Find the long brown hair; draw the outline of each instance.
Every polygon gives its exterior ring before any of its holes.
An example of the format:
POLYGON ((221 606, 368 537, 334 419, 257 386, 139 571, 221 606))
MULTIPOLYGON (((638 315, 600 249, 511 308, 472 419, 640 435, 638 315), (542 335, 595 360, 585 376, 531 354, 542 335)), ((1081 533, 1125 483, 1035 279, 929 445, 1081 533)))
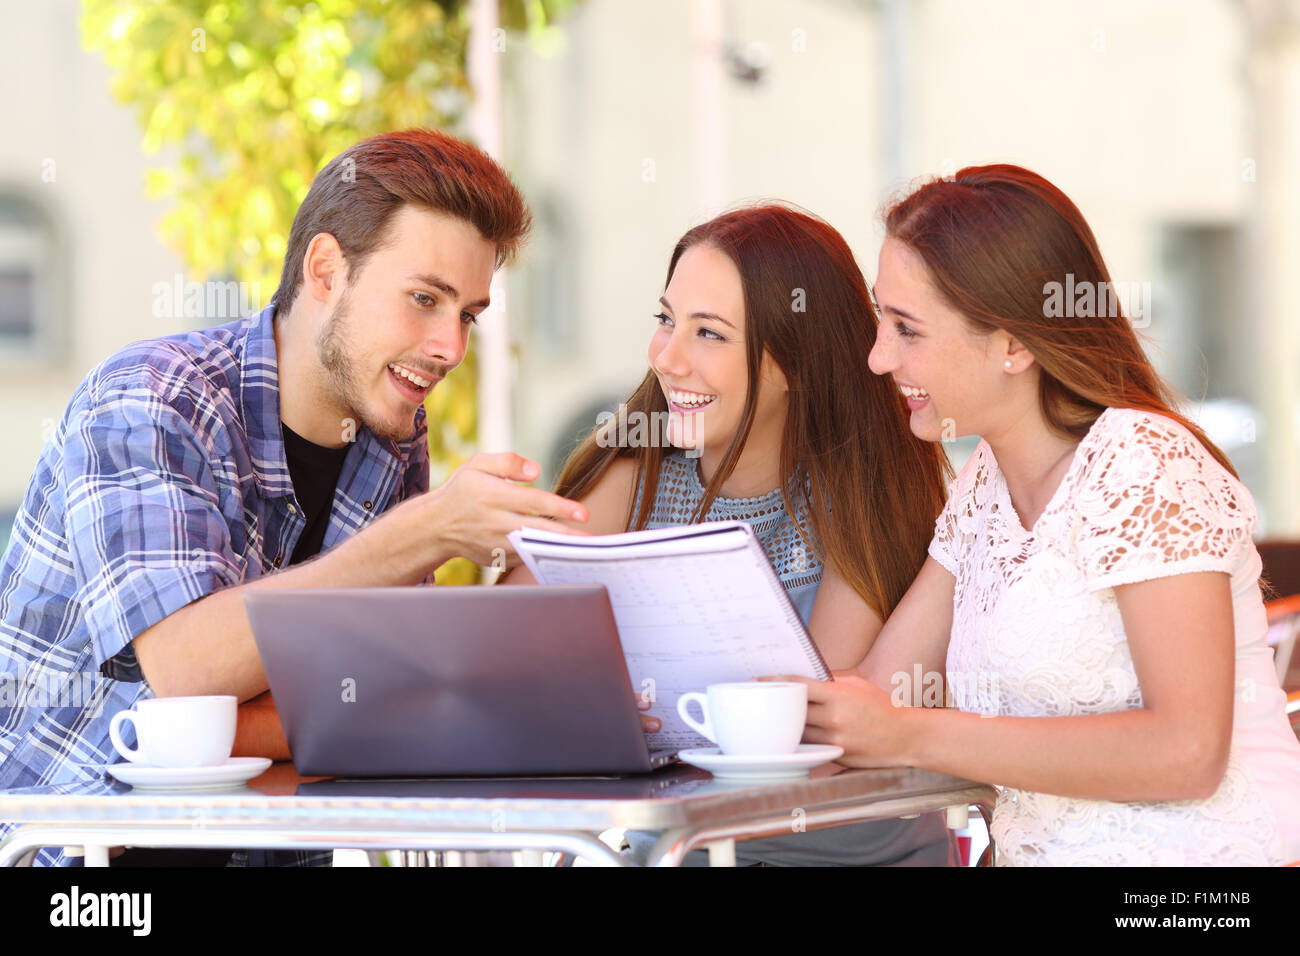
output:
POLYGON ((1021 167, 1004 164, 962 168, 952 178, 929 181, 885 211, 886 233, 920 255, 936 288, 979 334, 1002 329, 1025 345, 1039 366, 1039 403, 1047 423, 1059 432, 1081 439, 1107 407, 1130 408, 1159 413, 1183 424, 1230 473, 1237 475, 1226 455, 1177 410, 1174 392, 1152 367, 1128 318, 1114 297, 1107 294, 1107 307, 1066 311, 1066 318, 1046 306, 1051 283, 1099 291, 1114 289, 1094 235, 1074 203, 1046 179, 1021 167))
MULTIPOLYGON (((730 257, 739 272, 743 288, 748 394, 739 426, 692 519, 702 521, 741 455, 755 417, 760 367, 764 353, 770 354, 786 377, 789 397, 779 459, 785 506, 794 515, 796 497, 808 508, 813 539, 804 544, 833 568, 884 619, 897 604, 923 564, 935 520, 943 506, 951 469, 940 447, 912 436, 899 394, 890 382, 870 373, 866 360, 876 338, 877 319, 863 276, 843 238, 826 222, 787 205, 767 204, 733 210, 690 230, 675 246, 668 268, 666 287, 685 250, 706 243, 730 257)), ((646 528, 654 501, 665 450, 661 434, 635 448, 602 446, 598 428, 568 457, 555 492, 576 500, 592 489, 617 457, 635 458, 642 486, 639 509, 630 504, 625 528, 646 528)), ((625 404, 627 414, 640 413, 642 422, 663 423, 669 407, 652 370, 625 404)))

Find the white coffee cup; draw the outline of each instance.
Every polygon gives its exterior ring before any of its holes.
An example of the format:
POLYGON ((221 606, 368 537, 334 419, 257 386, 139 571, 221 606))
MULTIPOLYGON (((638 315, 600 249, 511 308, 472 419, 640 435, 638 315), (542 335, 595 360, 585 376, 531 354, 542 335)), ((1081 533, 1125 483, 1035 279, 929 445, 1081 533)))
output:
POLYGON ((807 690, 805 684, 792 682, 743 682, 708 685, 706 693, 688 692, 679 697, 677 707, 679 715, 691 727, 717 744, 724 754, 749 756, 791 754, 799 745, 805 727, 807 708, 807 690), (691 702, 699 702, 704 722, 697 722, 688 711, 691 702))
POLYGON ((221 765, 231 757, 236 730, 237 698, 232 695, 144 699, 137 702, 134 709, 121 711, 112 718, 109 729, 110 738, 117 751, 129 761, 159 767, 177 768, 221 765), (134 726, 138 747, 129 749, 121 737, 121 725, 128 720, 134 726))

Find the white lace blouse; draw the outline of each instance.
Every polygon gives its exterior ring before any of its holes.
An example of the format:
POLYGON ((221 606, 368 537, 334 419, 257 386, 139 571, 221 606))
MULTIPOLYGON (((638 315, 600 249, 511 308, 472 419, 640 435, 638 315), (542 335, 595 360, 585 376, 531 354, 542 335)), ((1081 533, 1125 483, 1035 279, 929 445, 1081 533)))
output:
POLYGON ((955 704, 960 710, 1007 716, 1083 715, 1139 708, 1142 698, 1113 587, 1178 574, 1212 571, 1229 573, 1234 612, 1236 689, 1228 771, 1215 794, 1206 800, 1130 803, 1077 799, 1007 788, 996 804, 992 828, 1000 862, 1010 865, 1212 865, 1273 864, 1300 859, 1300 745, 1289 725, 1266 635, 1265 613, 1258 581, 1262 564, 1251 538, 1257 515, 1249 491, 1221 467, 1185 427, 1166 417, 1129 409, 1107 409, 1084 437, 1059 488, 1031 531, 1022 527, 991 449, 983 441, 956 480, 928 551, 956 578, 953 624, 945 668, 955 704))

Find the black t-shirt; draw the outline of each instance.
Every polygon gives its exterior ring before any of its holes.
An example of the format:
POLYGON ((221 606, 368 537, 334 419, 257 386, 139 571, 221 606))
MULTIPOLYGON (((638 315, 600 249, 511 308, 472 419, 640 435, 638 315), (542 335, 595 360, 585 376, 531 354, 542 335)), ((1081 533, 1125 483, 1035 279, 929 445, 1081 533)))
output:
POLYGON ((323 447, 306 440, 282 424, 287 462, 296 498, 306 521, 306 525, 290 559, 290 564, 297 564, 319 553, 328 524, 334 494, 343 463, 350 446, 346 445, 337 449, 323 447))

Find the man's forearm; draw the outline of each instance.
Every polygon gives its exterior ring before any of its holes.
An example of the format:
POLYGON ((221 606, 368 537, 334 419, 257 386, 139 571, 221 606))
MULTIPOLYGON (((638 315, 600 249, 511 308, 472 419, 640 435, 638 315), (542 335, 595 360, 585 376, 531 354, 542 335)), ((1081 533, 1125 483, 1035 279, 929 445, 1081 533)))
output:
POLYGON ((431 550, 427 533, 423 542, 412 541, 411 520, 397 520, 396 511, 316 559, 248 583, 215 592, 179 610, 137 636, 133 643, 145 678, 158 697, 233 694, 242 702, 264 693, 268 685, 243 602, 243 596, 251 591, 419 584, 445 556, 431 550))
POLYGON ((269 691, 240 705, 238 709, 236 736, 232 755, 238 757, 266 757, 276 760, 290 759, 291 755, 272 695, 269 691))

